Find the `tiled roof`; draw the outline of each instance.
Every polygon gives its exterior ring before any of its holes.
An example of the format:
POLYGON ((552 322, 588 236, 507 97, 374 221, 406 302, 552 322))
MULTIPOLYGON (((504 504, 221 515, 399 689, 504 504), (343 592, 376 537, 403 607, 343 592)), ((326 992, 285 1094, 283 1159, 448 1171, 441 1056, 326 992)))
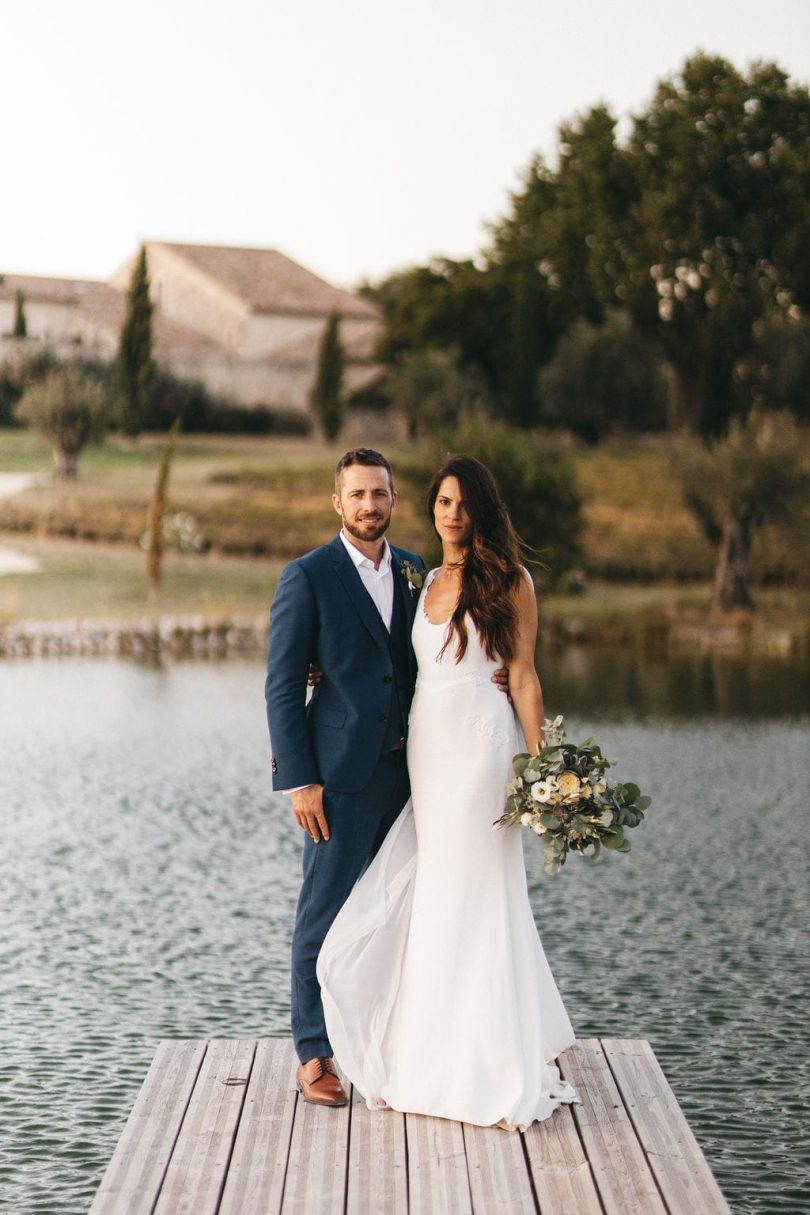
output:
POLYGON ((373 305, 349 292, 333 286, 276 250, 268 249, 181 244, 166 242, 147 241, 147 251, 153 246, 167 249, 222 285, 244 301, 252 309, 259 312, 322 316, 334 311, 344 316, 373 318, 379 314, 373 305))
MULTIPOLYGON (((22 291, 26 305, 38 303, 52 303, 75 308, 75 318, 84 317, 100 329, 118 337, 125 316, 126 304, 124 292, 102 281, 62 279, 45 277, 6 274, 0 276, 0 300, 15 300, 17 290, 22 291)), ((159 359, 179 350, 188 353, 222 352, 224 348, 210 337, 168 318, 156 311, 153 316, 155 352, 159 359)))
POLYGON ((27 302, 43 302, 76 305, 88 303, 98 306, 113 302, 121 294, 104 281, 67 279, 9 274, 0 274, 0 299, 15 299, 17 290, 22 291, 27 302))

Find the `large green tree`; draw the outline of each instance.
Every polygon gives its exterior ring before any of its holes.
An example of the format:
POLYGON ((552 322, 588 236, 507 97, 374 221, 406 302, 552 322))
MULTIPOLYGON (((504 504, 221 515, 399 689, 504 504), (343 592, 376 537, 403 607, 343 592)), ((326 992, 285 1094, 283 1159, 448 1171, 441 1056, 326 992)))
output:
POLYGON ((115 372, 116 401, 120 425, 125 434, 134 437, 141 431, 150 411, 156 378, 156 366, 153 356, 153 304, 151 299, 146 248, 142 247, 134 265, 127 294, 126 315, 121 332, 115 372))
POLYGON ((810 93, 773 64, 755 64, 746 75, 722 58, 700 54, 689 59, 678 76, 660 83, 648 108, 634 119, 627 140, 618 141, 614 117, 601 105, 560 130, 559 164, 554 170, 535 158, 503 222, 494 229, 493 256, 505 266, 530 256, 557 299, 555 313, 563 329, 576 317, 598 322, 611 307, 628 307, 637 325, 657 338, 669 367, 677 422, 708 435, 723 433, 733 413, 751 405, 739 369, 755 347, 764 324, 781 315, 797 321, 810 304, 810 93))

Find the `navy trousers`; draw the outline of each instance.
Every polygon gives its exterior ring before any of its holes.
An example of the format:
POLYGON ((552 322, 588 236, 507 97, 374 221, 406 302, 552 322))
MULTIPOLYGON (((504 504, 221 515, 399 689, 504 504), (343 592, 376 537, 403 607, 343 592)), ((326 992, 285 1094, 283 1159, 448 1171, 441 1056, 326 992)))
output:
POLYGON ((329 840, 315 844, 307 834, 304 843, 302 886, 298 901, 292 946, 291 987, 292 1032, 297 1055, 302 1062, 318 1057, 329 1057, 333 1052, 328 1040, 316 969, 317 957, 327 932, 358 878, 377 851, 410 796, 405 749, 384 753, 376 765, 369 784, 361 792, 350 794, 324 790, 324 807, 330 834, 329 840))

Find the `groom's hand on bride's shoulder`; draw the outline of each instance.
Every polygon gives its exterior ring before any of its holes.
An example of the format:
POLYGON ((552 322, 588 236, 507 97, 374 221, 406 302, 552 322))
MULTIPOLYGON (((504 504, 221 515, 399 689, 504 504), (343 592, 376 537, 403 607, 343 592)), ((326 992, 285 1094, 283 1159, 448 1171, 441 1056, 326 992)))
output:
POLYGON ((312 839, 316 844, 329 839, 329 830, 323 804, 323 786, 319 784, 314 784, 292 791, 291 796, 293 813, 299 825, 312 839))
POLYGON ((501 666, 494 671, 491 680, 507 697, 511 703, 511 698, 509 694, 509 671, 507 666, 501 666))

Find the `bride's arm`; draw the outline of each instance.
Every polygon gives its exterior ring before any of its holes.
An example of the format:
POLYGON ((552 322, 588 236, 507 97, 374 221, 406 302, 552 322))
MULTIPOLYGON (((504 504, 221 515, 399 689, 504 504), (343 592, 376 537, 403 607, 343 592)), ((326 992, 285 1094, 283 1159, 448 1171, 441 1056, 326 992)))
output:
POLYGON ((529 750, 534 754, 544 742, 544 707, 541 687, 535 666, 535 652, 538 624, 537 604, 533 585, 528 577, 522 578, 516 594, 518 618, 514 657, 509 664, 509 692, 529 750))

